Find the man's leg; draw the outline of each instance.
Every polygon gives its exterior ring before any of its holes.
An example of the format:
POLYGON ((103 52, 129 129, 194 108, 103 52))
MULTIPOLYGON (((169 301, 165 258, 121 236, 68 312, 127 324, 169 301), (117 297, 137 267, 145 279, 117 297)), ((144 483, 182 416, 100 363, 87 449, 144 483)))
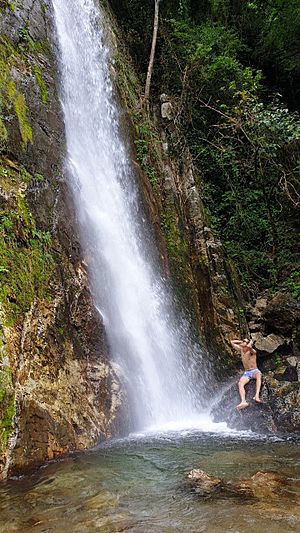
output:
POLYGON ((239 384, 238 384, 241 401, 239 405, 236 408, 239 410, 248 407, 249 404, 246 401, 245 394, 246 396, 245 390, 245 386, 250 380, 247 378, 242 376, 239 381, 239 384))
POLYGON ((259 396, 261 387, 262 379, 262 375, 260 371, 259 371, 255 374, 256 384, 256 392, 254 398, 253 398, 256 402, 261 403, 262 403, 259 396))

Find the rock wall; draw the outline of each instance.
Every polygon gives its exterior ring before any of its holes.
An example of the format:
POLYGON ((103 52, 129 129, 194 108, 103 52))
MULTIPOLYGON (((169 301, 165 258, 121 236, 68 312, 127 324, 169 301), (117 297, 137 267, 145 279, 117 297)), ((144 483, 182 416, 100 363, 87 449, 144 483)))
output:
POLYGON ((51 8, 49 1, 25 0, 21 2, 1 2, 0 7, 0 89, 1 93, 0 136, 0 271, 1 282, 0 335, 0 477, 27 469, 75 449, 82 449, 95 445, 99 440, 121 431, 121 414, 125 415, 126 400, 117 374, 108 360, 104 328, 92 302, 84 260, 81 255, 75 216, 65 181, 63 164, 64 130, 57 90, 57 69, 53 55, 51 8))

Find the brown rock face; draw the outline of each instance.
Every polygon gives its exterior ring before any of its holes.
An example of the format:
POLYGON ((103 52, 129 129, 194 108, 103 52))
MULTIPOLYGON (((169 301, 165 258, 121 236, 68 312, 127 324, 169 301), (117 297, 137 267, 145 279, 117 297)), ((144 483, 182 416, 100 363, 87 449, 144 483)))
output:
MULTIPOLYGON (((160 161, 161 215, 163 219, 168 215, 168 224, 166 228, 167 247, 169 251, 169 263, 171 274, 177 285, 180 298, 183 303, 193 314, 195 324, 200 333, 203 346, 210 354, 216 368, 222 369, 235 366, 237 360, 232 355, 229 339, 240 336, 240 331, 246 333, 247 329, 246 322, 243 316, 239 314, 239 309, 242 304, 242 298, 239 288, 239 283, 233 266, 226 257, 223 246, 208 225, 208 220, 202 200, 199 185, 201 178, 197 175, 188 151, 184 151, 178 164, 172 161, 164 155, 160 161)), ((161 126, 161 139, 168 145, 177 144, 176 133, 170 123, 167 127, 164 122, 161 126)))
POLYGON ((19 472, 73 450, 84 449, 115 433, 114 421, 124 399, 121 392, 119 379, 106 359, 103 328, 96 315, 88 292, 86 288, 87 280, 81 270, 79 278, 73 280, 78 282, 77 291, 69 300, 70 308, 65 307, 65 288, 56 286, 56 298, 50 302, 35 302, 27 314, 21 331, 9 338, 10 331, 6 331, 10 355, 14 357, 15 373, 15 387, 17 402, 17 411, 14 448, 10 459, 9 473, 19 472))

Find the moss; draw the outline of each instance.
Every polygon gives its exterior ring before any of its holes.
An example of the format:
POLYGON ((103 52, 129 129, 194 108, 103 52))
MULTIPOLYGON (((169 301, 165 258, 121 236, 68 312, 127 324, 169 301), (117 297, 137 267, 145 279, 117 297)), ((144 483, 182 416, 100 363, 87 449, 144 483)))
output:
POLYGON ((8 133, 2 117, 1 115, 0 118, 0 151, 3 150, 3 149, 6 144, 8 137, 8 133))
MULTIPOLYGON (((3 109, 5 109, 10 112, 13 109, 18 120, 22 143, 23 148, 26 148, 28 142, 32 143, 32 129, 28 121, 28 108, 25 99, 24 94, 18 90, 15 82, 12 78, 12 74, 11 73, 13 68, 26 70, 26 65, 18 50, 13 47, 5 35, 1 35, 0 40, 0 117, 2 117, 3 109)), ((0 143, 2 140, 2 150, 4 142, 7 140, 7 131, 2 119, 1 119, 2 124, 0 139, 0 143)))
POLYGON ((0 332, 0 452, 4 452, 7 444, 8 439, 13 427, 13 421, 15 413, 15 395, 12 384, 11 370, 8 363, 8 359, 5 353, 5 347, 2 336, 2 332, 0 332))
POLYGON ((14 11, 14 6, 13 2, 6 0, 0 0, 0 11, 5 11, 3 10, 9 9, 10 11, 14 11))
POLYGON ((113 57, 114 67, 116 68, 118 75, 116 79, 116 83, 120 94, 123 100, 125 99, 125 103, 128 109, 129 110, 136 109, 139 101, 139 82, 131 65, 130 59, 124 55, 117 53, 113 57))
POLYGON ((143 138, 143 134, 140 131, 139 127, 137 126, 137 130, 139 137, 133 142, 135 142, 137 157, 137 161, 139 162, 140 166, 147 176, 151 184, 154 189, 158 186, 158 180, 157 173, 152 163, 151 165, 149 143, 152 141, 148 138, 143 138))
POLYGON ((34 178, 37 182, 41 182, 40 183, 44 181, 45 179, 43 175, 38 173, 36 173, 34 174, 34 178))
POLYGON ((44 52, 48 49, 48 42, 41 40, 36 40, 32 37, 30 33, 27 24, 25 26, 19 29, 18 33, 19 41, 18 46, 18 50, 19 54, 23 55, 23 57, 27 62, 30 54, 36 54, 44 52))
POLYGON ((22 167, 18 165, 9 159, 4 157, 0 158, 0 185, 1 189, 5 191, 9 191, 13 190, 17 193, 19 189, 21 184, 28 185, 32 178, 30 174, 22 167))
POLYGON ((32 53, 37 54, 44 51, 48 44, 41 41, 35 41, 31 36, 26 26, 18 31, 19 40, 18 47, 13 46, 8 38, 4 33, 0 37, 0 149, 3 150, 7 137, 7 131, 3 119, 3 109, 9 112, 13 109, 17 118, 22 141, 22 147, 25 149, 29 143, 33 143, 32 133, 32 129, 28 119, 29 110, 23 93, 18 88, 12 76, 12 69, 28 74, 31 72, 34 75, 40 91, 42 104, 46 104, 48 97, 47 89, 43 79, 42 69, 36 63, 32 65, 32 53))
POLYGON ((166 239, 170 268, 175 290, 182 303, 184 303, 190 309, 193 289, 193 281, 191 277, 189 259, 189 248, 188 243, 184 235, 180 230, 177 214, 174 205, 167 205, 161 215, 161 228, 166 239))
POLYGON ((27 107, 24 95, 22 93, 18 93, 14 99, 13 103, 14 109, 18 119, 20 132, 22 138, 23 144, 26 148, 28 142, 32 143, 32 129, 30 125, 27 121, 27 117, 28 107, 27 107))
POLYGON ((16 394, 12 393, 8 404, 5 410, 2 418, 0 422, 0 448, 5 449, 9 437, 12 431, 13 427, 13 422, 16 411, 16 402, 15 395, 16 394))
POLYGON ((43 78, 42 72, 40 68, 36 65, 34 65, 32 69, 36 80, 39 87, 41 96, 41 100, 44 105, 47 103, 48 96, 48 92, 45 84, 43 78))
POLYGON ((49 232, 45 232, 37 228, 31 212, 28 207, 24 192, 26 184, 22 179, 29 180, 28 174, 24 168, 13 169, 7 165, 7 160, 3 159, 0 162, 0 183, 2 188, 3 176, 6 189, 11 182, 11 189, 15 194, 10 206, 0 211, 0 290, 1 316, 3 323, 8 326, 14 324, 21 314, 29 310, 34 298, 45 298, 50 297, 50 289, 49 285, 54 271, 55 259, 51 249, 51 236, 49 232))

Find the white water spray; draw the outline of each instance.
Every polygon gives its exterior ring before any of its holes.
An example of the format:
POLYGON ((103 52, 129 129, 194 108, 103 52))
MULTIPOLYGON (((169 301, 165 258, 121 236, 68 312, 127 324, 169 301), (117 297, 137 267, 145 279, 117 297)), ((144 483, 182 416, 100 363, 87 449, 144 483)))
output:
POLYGON ((154 254, 140 211, 139 197, 129 158, 119 133, 118 113, 113 100, 113 91, 108 68, 109 52, 104 40, 102 14, 92 0, 52 0, 60 52, 62 105, 65 119, 67 147, 67 161, 74 198, 78 215, 83 249, 88 263, 94 301, 103 318, 112 359, 120 366, 132 403, 136 427, 142 428, 148 425, 162 424, 172 421, 183 422, 195 417, 197 410, 195 388, 193 377, 195 362, 200 356, 200 349, 193 346, 183 320, 175 318, 172 302, 159 271, 154 265, 154 254))

